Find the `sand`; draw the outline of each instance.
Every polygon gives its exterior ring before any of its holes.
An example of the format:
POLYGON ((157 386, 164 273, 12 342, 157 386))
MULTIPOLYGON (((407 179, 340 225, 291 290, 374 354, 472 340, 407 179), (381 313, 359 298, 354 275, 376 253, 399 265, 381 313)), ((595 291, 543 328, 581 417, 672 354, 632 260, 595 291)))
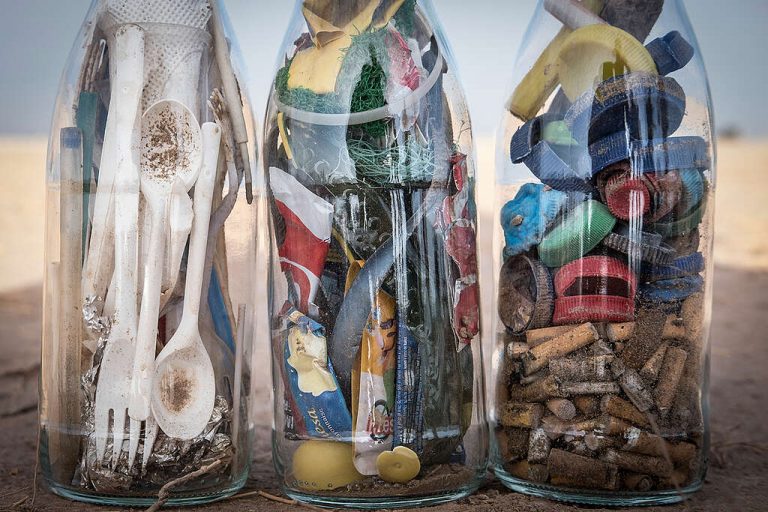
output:
MULTIPOLYGON (((764 391, 768 386, 768 314, 768 180, 768 143, 760 141, 725 141, 720 144, 715 257, 715 298, 712 335, 712 464, 705 488, 688 503, 688 510, 701 511, 737 510, 741 511, 764 510, 768 494, 768 400, 764 391)), ((34 468, 36 425, 36 376, 38 365, 42 268, 45 149, 45 140, 0 140, 0 227, 0 354, 0 471, 0 510, 32 496, 31 484, 34 468)), ((277 481, 272 472, 269 435, 271 409, 267 397, 271 385, 267 371, 254 373, 261 393, 254 403, 258 420, 253 472, 247 488, 279 492, 277 481)), ((476 495, 461 502, 432 509, 440 512, 468 511, 548 511, 577 509, 511 493, 492 481, 476 495)), ((482 244, 488 243, 488 227, 495 221, 492 209, 492 141, 479 141, 480 173, 484 180, 479 186, 482 244)), ((272 503, 262 498, 251 498, 214 505, 204 510, 298 510, 293 506, 272 503)), ((34 510, 46 511, 73 510, 113 510, 72 504, 47 493, 40 487, 34 510)), ((687 510, 684 506, 658 508, 664 511, 687 510)))

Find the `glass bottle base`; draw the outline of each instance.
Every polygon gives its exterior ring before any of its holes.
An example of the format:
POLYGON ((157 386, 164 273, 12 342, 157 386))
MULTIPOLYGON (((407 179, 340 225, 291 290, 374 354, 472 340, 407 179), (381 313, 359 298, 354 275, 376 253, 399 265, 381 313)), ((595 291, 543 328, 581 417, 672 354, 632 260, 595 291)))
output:
POLYGON ((617 492, 612 494, 608 491, 593 491, 578 489, 569 489, 541 484, 519 479, 498 468, 495 473, 499 480, 508 488, 516 492, 532 496, 566 503, 615 507, 666 505, 683 502, 702 488, 703 481, 699 481, 684 488, 641 493, 625 492, 617 492))
MULTIPOLYGON (((83 491, 70 486, 66 486, 47 480, 47 486, 53 493, 64 498, 85 503, 110 506, 131 507, 149 507, 157 501, 157 497, 152 497, 101 495, 97 493, 83 491)), ((182 496, 169 499, 165 505, 169 506, 186 506, 201 505, 218 501, 234 495, 242 489, 247 479, 246 474, 237 481, 233 481, 231 485, 208 495, 196 495, 182 496)))
POLYGON ((370 510, 385 509, 396 509, 432 506, 455 501, 468 497, 478 489, 478 485, 451 492, 422 496, 361 497, 326 496, 308 494, 284 488, 284 493, 291 498, 304 503, 327 508, 345 508, 370 510))

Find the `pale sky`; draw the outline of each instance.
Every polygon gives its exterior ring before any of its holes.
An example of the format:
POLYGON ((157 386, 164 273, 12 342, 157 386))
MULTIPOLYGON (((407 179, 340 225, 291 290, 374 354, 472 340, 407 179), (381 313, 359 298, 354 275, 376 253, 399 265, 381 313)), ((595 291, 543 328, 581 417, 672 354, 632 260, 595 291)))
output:
MULTIPOLYGON (((47 133, 60 74, 73 41, 91 0, 0 0, 4 15, 0 19, 0 134, 38 135, 47 133)), ((716 109, 717 130, 736 128, 746 136, 768 136, 767 108, 768 96, 768 0, 685 0, 709 73, 716 109)), ((488 136, 494 133, 509 84, 516 52, 537 0, 433 0, 452 45, 467 94, 477 136, 488 136)), ((244 54, 249 76, 248 88, 256 110, 257 119, 261 120, 278 53, 294 2, 290 0, 224 0, 244 54)))

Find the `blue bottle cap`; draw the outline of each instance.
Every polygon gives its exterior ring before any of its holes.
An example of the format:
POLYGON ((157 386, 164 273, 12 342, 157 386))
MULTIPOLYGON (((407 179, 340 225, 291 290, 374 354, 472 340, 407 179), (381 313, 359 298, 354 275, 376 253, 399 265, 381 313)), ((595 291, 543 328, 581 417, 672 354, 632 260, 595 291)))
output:
POLYGON ((595 90, 586 92, 576 100, 566 114, 564 120, 570 128, 574 138, 582 142, 592 143, 615 132, 626 132, 625 137, 636 139, 647 139, 668 137, 679 127, 685 114, 686 98, 682 87, 672 78, 641 72, 635 72, 610 78, 597 86, 595 90))
POLYGON ((541 116, 526 122, 513 136, 510 143, 510 155, 513 163, 524 163, 541 182, 557 190, 564 191, 576 191, 588 194, 592 193, 594 189, 590 181, 590 167, 589 158, 585 151, 577 146, 565 145, 555 145, 543 140, 543 123, 547 122, 547 116, 541 116))
POLYGON ((633 171, 637 173, 646 173, 650 172, 661 173, 669 170, 694 168, 702 170, 710 168, 711 162, 708 143, 703 138, 694 136, 685 136, 646 140, 636 140, 628 138, 626 131, 622 130, 599 140, 588 147, 592 162, 592 172, 595 174, 611 165, 624 160, 631 160, 633 171))
POLYGON ((702 253, 697 252, 689 255, 677 258, 668 265, 644 265, 642 269, 642 279, 646 282, 653 282, 680 278, 697 275, 705 270, 705 261, 702 253))

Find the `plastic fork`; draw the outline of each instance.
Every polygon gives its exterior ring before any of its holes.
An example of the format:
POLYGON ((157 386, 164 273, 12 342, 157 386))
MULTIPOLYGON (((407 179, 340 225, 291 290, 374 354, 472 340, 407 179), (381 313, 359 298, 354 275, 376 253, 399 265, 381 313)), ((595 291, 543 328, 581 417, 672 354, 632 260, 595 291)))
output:
MULTIPOLYGON (((112 61, 116 64, 113 77, 111 104, 108 115, 105 138, 114 140, 113 150, 103 155, 102 166, 114 166, 115 246, 115 317, 104 351, 97 382, 94 418, 97 460, 103 460, 111 430, 113 445, 110 466, 114 469, 119 461, 125 438, 125 427, 129 403, 137 325, 136 281, 137 273, 139 178, 139 153, 133 139, 136 132, 143 80, 144 52, 144 32, 136 25, 126 25, 117 29, 114 38, 112 61)), ((129 434, 128 465, 132 467, 140 439, 141 423, 130 419, 129 434)))

